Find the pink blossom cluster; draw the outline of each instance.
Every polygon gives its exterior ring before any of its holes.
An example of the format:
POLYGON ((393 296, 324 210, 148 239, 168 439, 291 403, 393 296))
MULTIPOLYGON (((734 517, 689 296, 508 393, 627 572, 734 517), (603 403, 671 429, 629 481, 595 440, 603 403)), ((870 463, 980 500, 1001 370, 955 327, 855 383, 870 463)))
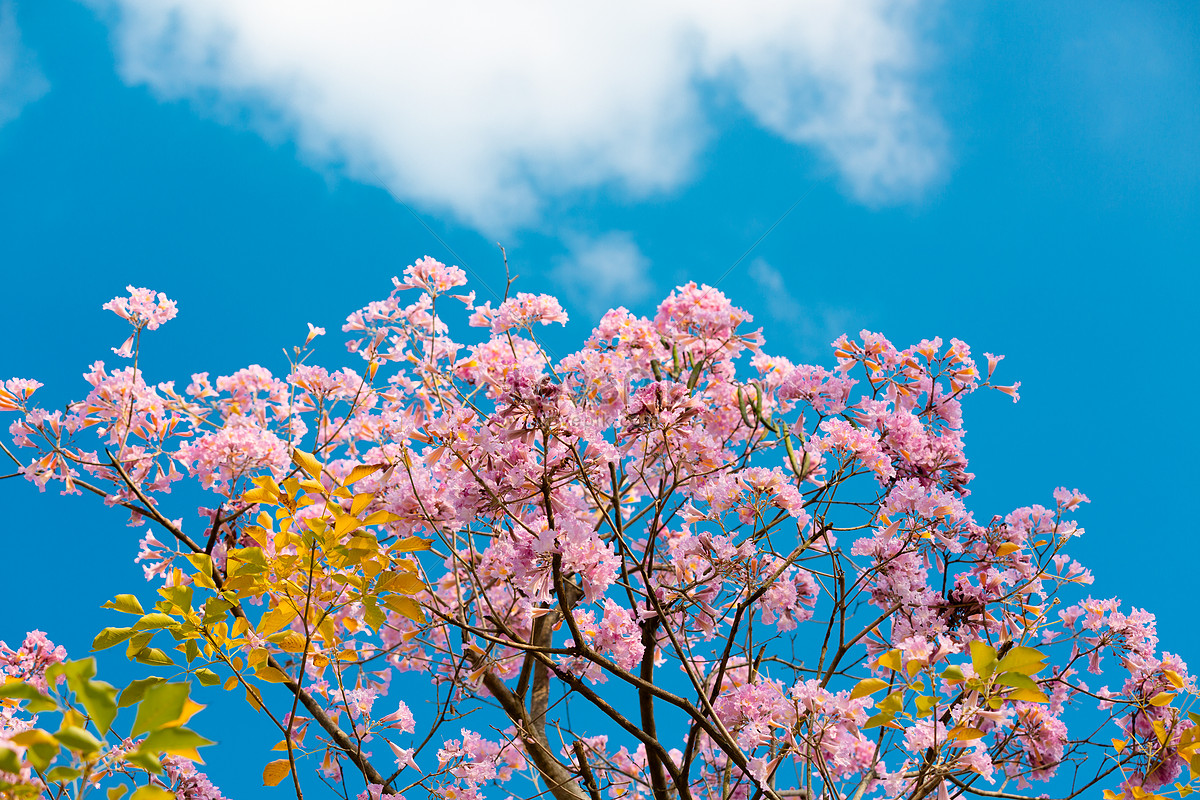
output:
MULTIPOLYGON (((98 361, 87 374, 88 396, 63 414, 30 406, 36 381, 6 381, 0 406, 19 415, 10 430, 28 480, 77 492, 83 482, 162 529, 141 538, 147 577, 172 582, 181 525, 157 506, 185 475, 218 498, 202 512, 218 570, 232 549, 254 547, 244 531, 256 508, 241 499, 253 479, 289 473, 293 447, 317 455, 330 486, 362 463, 381 467, 354 485, 362 515, 378 514, 370 533, 389 546, 416 535, 433 543, 419 558, 426 620, 351 596, 328 614, 359 661, 341 671, 308 661, 306 682, 329 718, 365 743, 387 740, 398 778, 372 783, 365 796, 399 794, 407 784, 455 800, 482 796, 485 786, 578 800, 591 796, 754 798, 787 786, 827 797, 925 797, 958 792, 961 783, 1044 782, 1110 761, 1118 766, 1109 785, 1154 789, 1178 778, 1194 749, 1185 702, 1196 690, 1182 658, 1160 652, 1152 615, 1078 595, 1093 575, 1068 553, 1086 495, 1056 489, 1052 503, 975 516, 963 418, 968 395, 987 388, 1017 398, 1017 386, 992 383, 1000 358, 989 354, 983 371, 964 342, 933 338, 902 348, 870 330, 836 339, 829 365, 799 364, 769 353, 750 316, 714 287, 681 285, 649 316, 609 310, 579 349, 558 358, 535 338, 535 328, 567 319, 556 298, 524 293, 476 306, 473 293, 450 296, 465 305, 478 340, 459 344, 444 317, 445 295, 466 283, 464 272, 426 257, 393 280, 391 294, 348 315, 348 348, 368 362, 362 372, 298 362, 281 378, 255 363, 226 377, 196 373, 185 390, 147 380, 141 365, 108 373, 98 361), (422 730, 407 705, 378 720, 372 711, 399 673, 416 673, 441 699, 422 730), (975 666, 1034 651, 1047 663, 1013 675, 975 666), (1120 748, 1069 723, 1081 706, 1127 744, 1120 748), (498 734, 440 735, 436 727, 473 713, 498 734), (1093 691, 1080 677, 1090 670, 1109 684, 1093 691), (419 751, 425 738, 442 745, 435 760, 419 751)), ((350 762, 333 746, 322 770, 333 778, 350 762)), ((270 636, 251 644, 289 659, 270 636)))
POLYGON ((10 678, 27 682, 42 692, 48 691, 48 684, 45 673, 49 667, 65 661, 67 653, 63 647, 54 645, 42 631, 35 630, 28 633, 20 647, 13 649, 0 640, 0 673, 6 680, 10 678))
POLYGON ((227 800, 218 787, 213 784, 206 774, 197 770, 195 764, 190 760, 175 756, 166 756, 162 763, 167 780, 177 800, 227 800))
POLYGON ((154 331, 162 324, 174 318, 177 314, 176 304, 163 293, 130 285, 126 289, 130 293, 128 297, 117 297, 104 304, 103 308, 130 322, 135 330, 120 347, 112 349, 119 356, 127 358, 132 356, 136 337, 143 329, 154 331))
POLYGON ((475 306, 470 322, 471 326, 489 328, 493 334, 502 334, 521 329, 530 329, 535 322, 545 326, 553 323, 566 324, 569 319, 556 298, 542 294, 536 295, 522 292, 504 300, 493 310, 490 301, 480 306, 475 306))

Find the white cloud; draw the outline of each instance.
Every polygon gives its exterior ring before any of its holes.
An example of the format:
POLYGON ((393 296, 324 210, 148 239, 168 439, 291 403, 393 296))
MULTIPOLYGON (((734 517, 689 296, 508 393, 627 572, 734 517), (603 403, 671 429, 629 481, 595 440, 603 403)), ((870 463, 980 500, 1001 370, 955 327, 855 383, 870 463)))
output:
POLYGON ((910 197, 936 179, 942 164, 942 130, 937 117, 918 103, 912 78, 919 65, 914 18, 921 0, 751 0, 735 3, 665 0, 659 3, 460 2, 400 3, 389 0, 253 0, 87 0, 111 20, 122 75, 129 83, 146 84, 164 98, 192 98, 254 125, 273 137, 294 136, 306 158, 318 165, 343 165, 350 175, 370 181, 375 170, 400 196, 492 232, 538 224, 546 199, 602 185, 638 196, 675 188, 690 178, 696 156, 714 131, 703 95, 729 93, 767 130, 816 151, 838 172, 850 194, 869 203, 910 197))
MULTIPOLYGON (((775 322, 791 331, 795 339, 788 346, 805 357, 826 361, 830 355, 829 344, 843 333, 852 333, 856 327, 856 316, 851 310, 824 305, 812 307, 800 302, 791 291, 788 281, 780 271, 763 259, 757 258, 748 265, 747 272, 761 293, 767 313, 775 322)), ((777 344, 771 352, 781 351, 777 344)))
POLYGON ((559 261, 553 272, 556 284, 564 286, 567 298, 587 312, 593 318, 586 320, 589 325, 595 323, 606 309, 620 305, 631 306, 650 296, 654 289, 653 284, 646 278, 650 265, 649 259, 643 254, 628 232, 612 231, 597 237, 591 237, 578 234, 567 234, 562 237, 568 248, 568 255, 559 261))
POLYGON ((12 2, 0 2, 0 127, 16 118, 26 106, 44 95, 50 86, 38 67, 32 54, 23 46, 15 15, 15 10, 12 2))

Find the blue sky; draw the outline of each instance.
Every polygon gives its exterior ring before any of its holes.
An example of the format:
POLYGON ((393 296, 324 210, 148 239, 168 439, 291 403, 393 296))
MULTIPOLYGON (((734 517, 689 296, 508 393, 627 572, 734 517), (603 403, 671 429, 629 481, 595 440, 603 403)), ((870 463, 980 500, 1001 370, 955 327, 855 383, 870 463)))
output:
MULTIPOLYGON (((1200 260, 1200 7, 1193 3, 871 3, 728 11, 701 5, 664 6, 640 19, 574 10, 458 14, 451 3, 424 12, 367 1, 317 13, 327 4, 181 0, 0 1, 0 272, 5 284, 0 375, 40 378, 47 404, 83 395, 82 370, 125 336, 118 321, 99 307, 130 283, 168 292, 181 314, 147 343, 152 380, 184 380, 194 371, 228 372, 252 362, 283 370, 280 348, 299 339, 308 321, 336 330, 347 313, 390 290, 390 277, 424 254, 467 266, 493 287, 502 287, 501 241, 524 290, 560 294, 573 319, 561 346, 580 340, 602 309, 618 303, 644 313, 680 281, 714 282, 757 317, 773 353, 828 362, 826 344, 843 331, 880 330, 899 345, 938 335, 1007 355, 1002 375, 1022 382, 1021 403, 977 395, 968 406, 968 451, 976 477, 971 507, 982 517, 1049 498, 1059 484, 1090 494, 1076 556, 1097 575, 1091 591, 1157 612, 1164 647, 1197 661, 1192 612, 1196 484, 1196 267, 1200 260)), ((5 563, 41 565, 5 573, 10 610, 0 616, 0 640, 38 626, 79 655, 110 617, 97 606, 114 593, 139 587, 135 533, 88 499, 41 495, 20 481, 3 481, 5 563)), ((254 788, 258 772, 218 758, 211 771, 230 793, 254 788)), ((264 751, 252 728, 222 738, 264 751)))

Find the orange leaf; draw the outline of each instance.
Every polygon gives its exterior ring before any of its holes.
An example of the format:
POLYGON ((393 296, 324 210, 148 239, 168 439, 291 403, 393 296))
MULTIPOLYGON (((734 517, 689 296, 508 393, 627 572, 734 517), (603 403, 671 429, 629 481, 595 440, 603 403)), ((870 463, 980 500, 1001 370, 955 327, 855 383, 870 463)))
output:
POLYGON ((264 767, 263 774, 263 781, 265 786, 276 786, 286 778, 290 773, 290 768, 289 761, 285 759, 280 759, 269 763, 264 767))

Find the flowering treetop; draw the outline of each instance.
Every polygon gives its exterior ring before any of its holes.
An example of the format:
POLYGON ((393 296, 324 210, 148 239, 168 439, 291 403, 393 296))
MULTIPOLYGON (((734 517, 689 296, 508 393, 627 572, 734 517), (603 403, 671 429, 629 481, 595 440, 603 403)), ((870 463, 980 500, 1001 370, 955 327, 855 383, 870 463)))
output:
MULTIPOLYGON (((130 657, 157 669, 153 687, 222 683, 268 713, 283 737, 263 781, 301 786, 313 773, 339 796, 425 795, 467 800, 498 786, 501 795, 597 800, 602 797, 707 798, 1026 797, 1045 781, 1061 796, 1152 797, 1199 767, 1193 680, 1181 658, 1159 651, 1153 616, 1109 600, 1077 599, 1092 575, 1066 553, 1083 494, 1059 488, 1052 502, 980 519, 965 505, 973 479, 964 450, 963 400, 984 386, 1017 398, 1017 386, 991 382, 1001 357, 988 354, 982 371, 965 342, 930 339, 901 350, 875 332, 835 341, 831 366, 798 364, 767 353, 750 317, 711 286, 681 285, 646 319, 619 308, 606 313, 580 350, 558 358, 535 337, 539 327, 567 321, 554 297, 520 293, 477 305, 462 270, 425 258, 407 268, 389 296, 351 314, 343 328, 363 370, 311 365, 314 325, 282 378, 255 364, 227 376, 152 383, 138 362, 142 334, 175 316, 175 303, 144 288, 104 305, 133 324, 133 336, 114 351, 132 366, 91 365, 87 398, 55 413, 31 405, 37 381, 9 379, 0 391, 21 474, 38 486, 96 494, 149 526, 137 557, 160 597, 150 613, 130 594, 109 604, 137 619, 97 636, 97 649, 124 643, 130 657), (173 485, 194 481, 213 496, 198 532, 168 511, 173 485), (394 676, 412 670, 429 677, 433 696, 384 701, 394 676), (485 336, 469 346, 453 340, 446 319, 463 308, 485 336)), ((198 745, 166 747, 160 730, 81 750, 47 732, 74 772, 48 773, 49 751, 32 749, 33 711, 55 708, 78 729, 95 722, 84 692, 14 669, 2 693, 31 702, 0 719, 0 779, 36 794, 147 772, 151 784, 182 798, 218 796, 187 759, 198 745)))

